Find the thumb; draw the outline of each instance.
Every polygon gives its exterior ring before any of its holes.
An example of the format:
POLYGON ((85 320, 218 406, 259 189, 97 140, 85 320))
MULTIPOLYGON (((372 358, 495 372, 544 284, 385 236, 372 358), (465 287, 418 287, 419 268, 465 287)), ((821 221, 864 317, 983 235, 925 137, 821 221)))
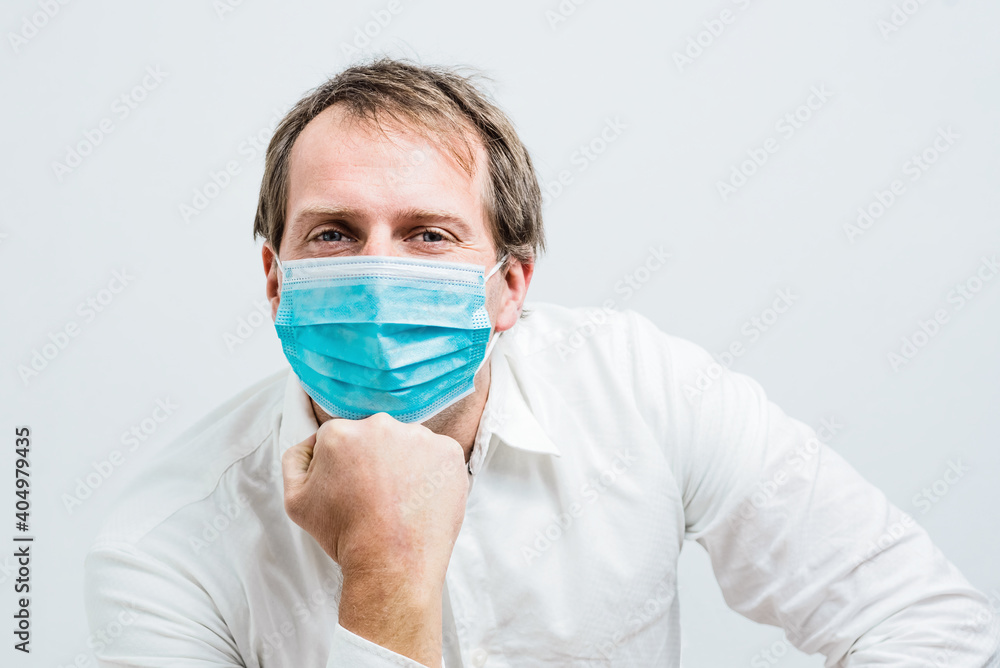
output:
POLYGON ((298 489, 301 485, 305 483, 312 460, 314 448, 316 441, 316 435, 314 434, 303 441, 289 448, 282 456, 282 473, 286 491, 298 489))

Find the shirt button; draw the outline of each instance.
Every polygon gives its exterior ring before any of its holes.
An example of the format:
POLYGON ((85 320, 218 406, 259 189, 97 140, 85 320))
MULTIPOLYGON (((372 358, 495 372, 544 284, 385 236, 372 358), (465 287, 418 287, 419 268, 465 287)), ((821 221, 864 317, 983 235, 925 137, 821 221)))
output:
POLYGON ((482 668, 486 663, 489 654, 482 648, 474 649, 471 654, 472 663, 475 668, 482 668))

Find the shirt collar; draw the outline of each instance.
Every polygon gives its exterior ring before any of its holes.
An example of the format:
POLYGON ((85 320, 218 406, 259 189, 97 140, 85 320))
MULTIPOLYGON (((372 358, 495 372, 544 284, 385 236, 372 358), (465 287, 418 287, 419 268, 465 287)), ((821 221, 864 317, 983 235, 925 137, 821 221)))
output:
MULTIPOLYGON (((507 446, 524 451, 542 454, 560 455, 558 448, 545 432, 527 404, 504 352, 503 341, 499 341, 490 359, 491 369, 491 382, 489 395, 480 422, 469 463, 469 473, 476 474, 481 468, 494 435, 507 446)), ((278 437, 280 454, 284 453, 288 448, 303 441, 316 432, 318 426, 309 397, 303 389, 296 374, 290 369, 287 377, 282 417, 278 437)))
POLYGON ((284 453, 287 449, 301 442, 317 432, 318 426, 310 399, 303 389, 297 376, 293 370, 289 369, 286 384, 282 416, 278 437, 280 454, 284 453))
POLYGON ((505 353, 504 341, 499 341, 491 358, 491 382, 490 391, 469 462, 469 471, 474 475, 481 469, 494 435, 507 446, 527 452, 560 456, 558 448, 541 426, 527 403, 505 353))

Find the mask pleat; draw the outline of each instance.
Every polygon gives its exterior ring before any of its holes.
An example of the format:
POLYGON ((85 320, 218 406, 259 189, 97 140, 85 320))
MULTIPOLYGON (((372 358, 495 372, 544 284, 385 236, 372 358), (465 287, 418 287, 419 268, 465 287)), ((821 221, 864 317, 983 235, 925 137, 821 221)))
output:
POLYGON ((429 359, 421 360, 411 365, 385 370, 354 364, 333 358, 308 349, 299 349, 296 354, 298 360, 320 375, 348 384, 383 392, 388 392, 418 386, 440 378, 456 370, 476 363, 486 347, 486 341, 466 349, 429 359))
POLYGON ((333 415, 349 417, 366 416, 379 412, 384 412, 403 421, 410 414, 418 415, 443 394, 454 388, 461 389, 474 382, 475 366, 466 365, 432 381, 415 386, 392 391, 384 391, 373 394, 354 384, 346 383, 321 375, 304 364, 295 369, 300 378, 328 403, 333 415))
POLYGON ((489 334, 489 329, 478 330, 471 333, 467 330, 448 328, 404 325, 356 325, 329 324, 292 328, 291 334, 299 348, 320 351, 327 357, 360 366, 383 370, 397 369, 457 352, 486 341, 489 334))

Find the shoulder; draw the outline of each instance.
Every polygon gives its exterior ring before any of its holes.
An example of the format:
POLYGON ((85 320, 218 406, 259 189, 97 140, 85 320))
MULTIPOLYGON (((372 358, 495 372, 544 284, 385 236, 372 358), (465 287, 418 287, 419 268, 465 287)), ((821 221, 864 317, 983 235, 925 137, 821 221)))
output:
POLYGON ((514 334, 502 349, 523 392, 538 407, 558 403, 568 410, 609 411, 643 421, 656 431, 669 427, 677 434, 688 433, 701 418, 716 420, 722 407, 735 408, 738 402, 723 400, 733 397, 733 383, 742 384, 744 377, 731 371, 700 346, 688 340, 664 332, 651 320, 632 310, 601 308, 568 308, 556 305, 536 303, 529 305, 529 315, 516 325, 514 334))
POLYGON ((107 546, 133 546, 180 511, 213 495, 227 475, 241 475, 244 466, 260 466, 260 450, 275 439, 279 425, 288 372, 284 370, 266 378, 243 391, 215 409, 161 450, 138 476, 131 481, 118 498, 115 512, 105 521, 91 549, 107 546))
POLYGON ((627 375, 668 371, 677 379, 685 381, 695 378, 699 371, 714 361, 709 353, 691 341, 666 333, 648 318, 633 310, 619 309, 612 304, 596 307, 567 307, 545 303, 526 304, 527 315, 516 326, 505 349, 508 357, 528 361, 540 369, 549 368, 570 371, 596 365, 612 366, 627 375))

